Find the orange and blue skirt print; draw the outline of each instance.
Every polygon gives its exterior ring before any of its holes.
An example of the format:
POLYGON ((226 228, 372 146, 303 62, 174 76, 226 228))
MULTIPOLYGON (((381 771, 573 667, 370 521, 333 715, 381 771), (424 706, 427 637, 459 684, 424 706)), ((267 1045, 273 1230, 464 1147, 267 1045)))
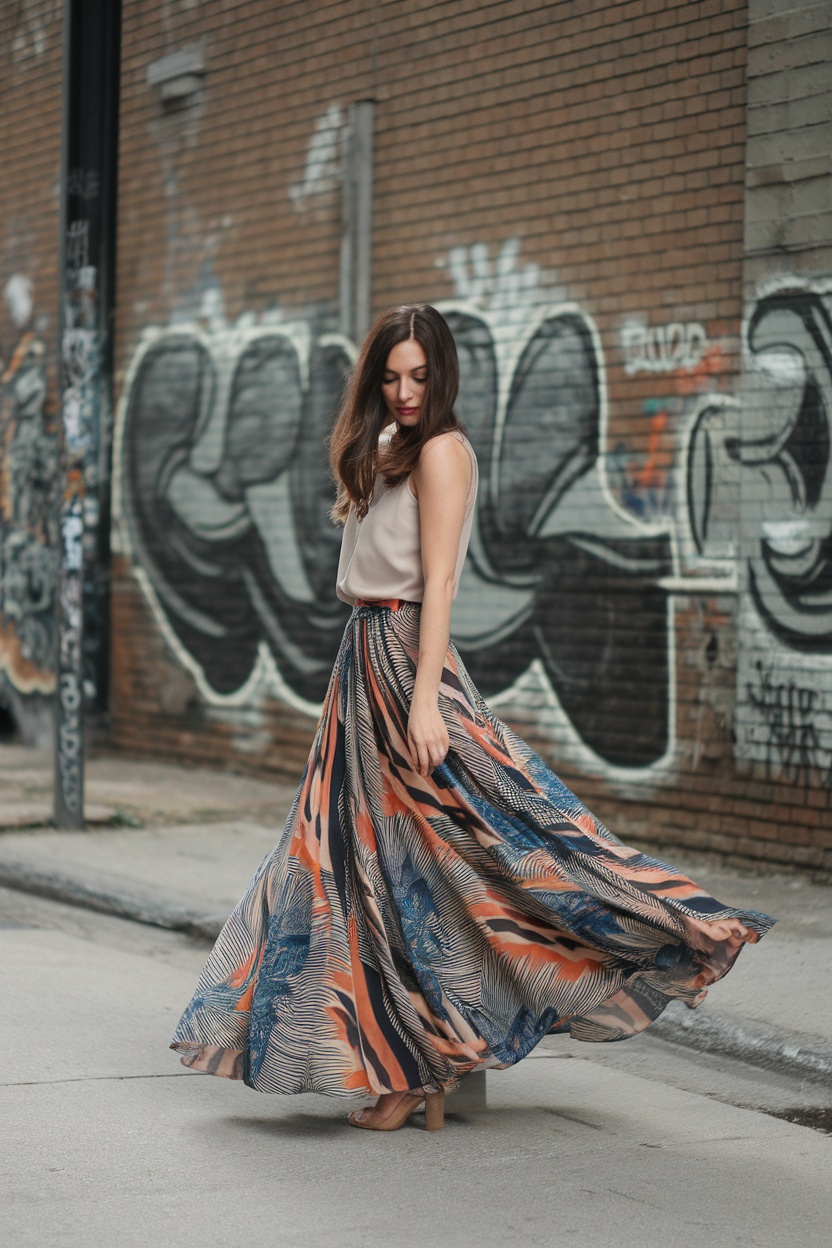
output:
POLYGON ((623 845, 576 797, 523 740, 489 711, 451 642, 442 675, 439 706, 451 740, 446 760, 426 778, 416 772, 407 744, 407 725, 418 654, 419 604, 356 605, 345 630, 309 758, 282 836, 260 865, 217 940, 171 1042, 185 1065, 273 1093, 377 1094, 404 1089, 451 1087, 467 1071, 514 1065, 550 1032, 567 1032, 580 1041, 618 1041, 644 1029, 676 998, 694 1007, 712 983, 728 973, 744 943, 756 943, 776 920, 762 913, 725 907, 669 865, 623 845))

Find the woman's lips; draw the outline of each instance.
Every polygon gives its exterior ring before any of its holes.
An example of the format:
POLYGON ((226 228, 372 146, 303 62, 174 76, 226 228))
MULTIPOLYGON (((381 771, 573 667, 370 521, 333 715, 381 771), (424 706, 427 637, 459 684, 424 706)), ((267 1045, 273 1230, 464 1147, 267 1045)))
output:
POLYGON ((416 407, 397 407, 397 413, 401 416, 406 416, 413 415, 417 413, 419 409, 416 407))

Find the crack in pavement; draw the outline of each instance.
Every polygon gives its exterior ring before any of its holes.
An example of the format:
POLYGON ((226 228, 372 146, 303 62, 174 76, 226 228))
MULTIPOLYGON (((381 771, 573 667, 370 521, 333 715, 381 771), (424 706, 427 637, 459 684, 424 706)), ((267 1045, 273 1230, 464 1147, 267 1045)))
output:
POLYGON ((193 1074, 184 1071, 165 1074, 143 1074, 75 1077, 61 1079, 0 1082, 0 1088, 31 1086, 50 1086, 69 1083, 99 1081, 118 1081, 152 1079, 191 1078, 193 1074))

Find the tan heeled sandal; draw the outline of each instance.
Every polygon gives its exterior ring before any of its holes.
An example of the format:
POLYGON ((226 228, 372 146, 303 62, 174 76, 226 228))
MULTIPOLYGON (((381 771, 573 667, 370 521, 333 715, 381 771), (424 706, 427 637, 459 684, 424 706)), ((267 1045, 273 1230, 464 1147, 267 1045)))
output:
POLYGON ((433 1093, 420 1093, 408 1094, 400 1100, 393 1111, 385 1118, 374 1121, 367 1119, 362 1121, 362 1115, 373 1112, 365 1110, 354 1111, 348 1118, 349 1124, 363 1129, 389 1131, 400 1129, 416 1109, 424 1102, 425 1108, 425 1129, 429 1131, 440 1130, 444 1124, 444 1090, 433 1093))

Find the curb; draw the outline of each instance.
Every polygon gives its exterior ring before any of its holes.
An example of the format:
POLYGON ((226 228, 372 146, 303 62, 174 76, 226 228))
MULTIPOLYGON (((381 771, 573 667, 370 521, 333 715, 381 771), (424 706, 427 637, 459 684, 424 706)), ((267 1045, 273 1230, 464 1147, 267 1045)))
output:
MULTIPOLYGON (((700 1015, 677 1002, 649 1026, 652 1034, 675 1045, 740 1061, 744 1063, 814 1081, 829 1081, 832 1077, 832 1053, 812 1048, 797 1034, 764 1034, 748 1029, 714 1013, 700 1015)), ((0 861, 0 886, 86 909, 181 933, 210 944, 216 940, 227 916, 207 914, 161 901, 156 897, 125 893, 55 873, 39 871, 21 863, 0 861)))
MULTIPOLYGON (((52 807, 41 801, 27 802, 11 801, 6 803, 0 815, 0 832, 9 832, 43 830, 54 830, 52 807)), ((91 828, 98 827, 124 826, 125 816, 115 807, 100 803, 93 803, 85 808, 85 824, 91 828)))
POLYGON ((751 1065, 816 1081, 829 1081, 832 1077, 832 1053, 810 1048, 801 1035, 783 1033, 771 1035, 755 1032, 714 1013, 688 1017, 676 1012, 678 1008, 693 1016, 686 1006, 672 1007, 650 1025, 650 1032, 671 1043, 704 1052, 735 1059, 751 1065))
POLYGON ((42 897, 46 899, 127 919, 147 925, 175 931, 212 943, 216 940, 227 916, 212 915, 166 903, 157 898, 114 891, 101 885, 90 884, 55 873, 41 871, 19 863, 0 861, 0 886, 42 897))

